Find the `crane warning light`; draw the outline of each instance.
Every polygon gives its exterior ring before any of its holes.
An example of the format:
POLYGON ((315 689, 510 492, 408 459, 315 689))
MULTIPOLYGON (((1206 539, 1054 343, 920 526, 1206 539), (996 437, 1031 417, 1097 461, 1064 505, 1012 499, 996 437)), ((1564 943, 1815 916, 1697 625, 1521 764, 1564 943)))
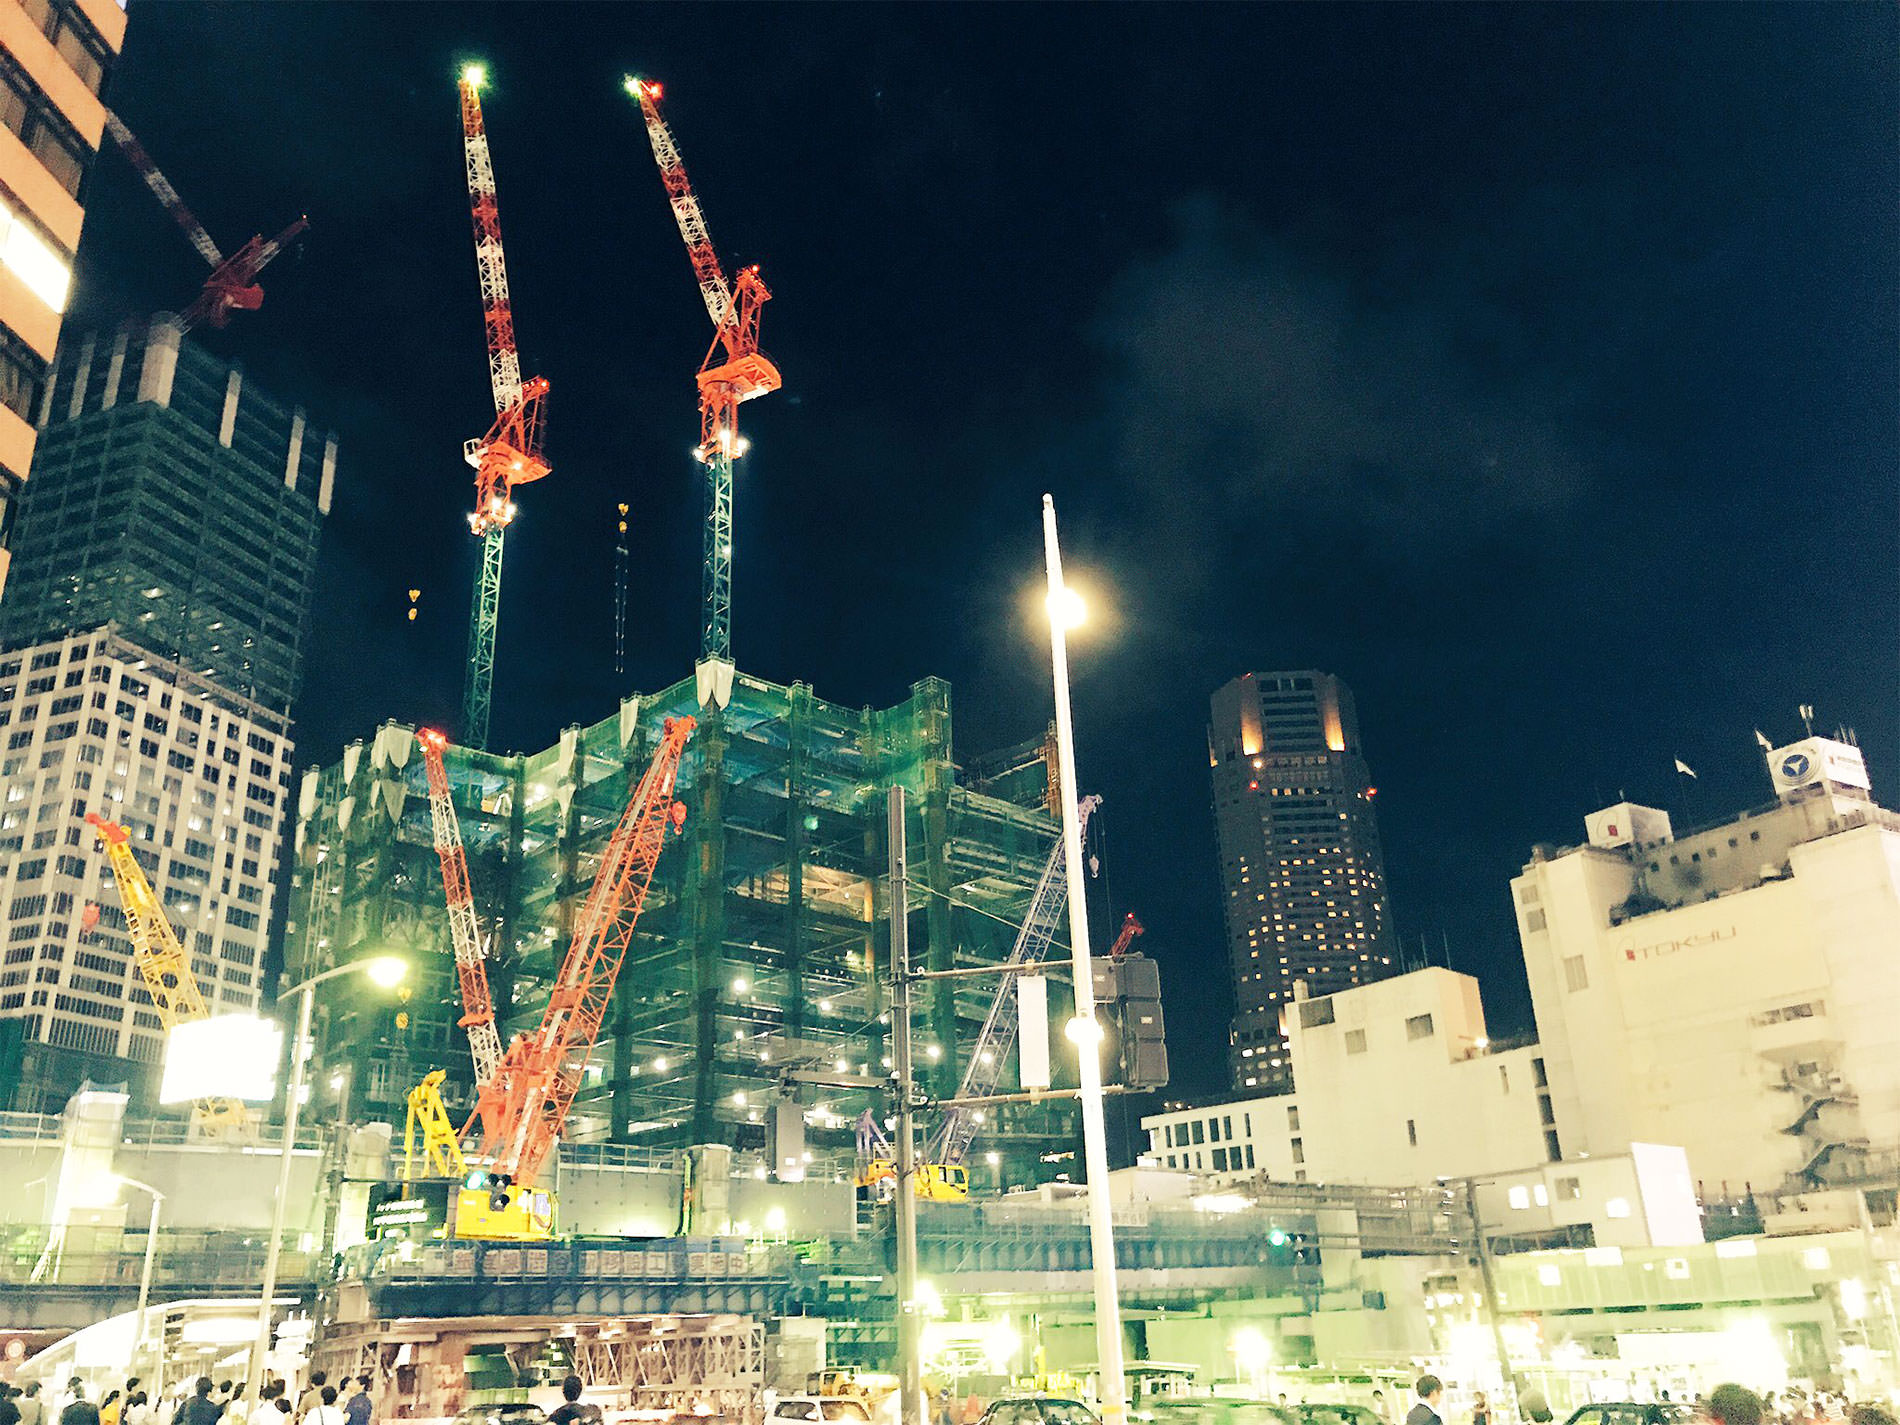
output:
POLYGON ((472 87, 480 89, 486 82, 486 71, 485 66, 478 64, 471 64, 464 67, 461 77, 463 81, 472 87))
POLYGON ((675 801, 669 811, 669 819, 676 834, 681 834, 687 815, 687 808, 683 802, 675 801))

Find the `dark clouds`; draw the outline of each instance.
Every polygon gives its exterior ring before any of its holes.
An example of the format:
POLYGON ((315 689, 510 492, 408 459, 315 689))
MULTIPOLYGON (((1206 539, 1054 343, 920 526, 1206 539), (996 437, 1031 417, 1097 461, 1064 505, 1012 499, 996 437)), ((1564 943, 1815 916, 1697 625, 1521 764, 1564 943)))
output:
POLYGON ((1447 300, 1447 273, 1423 271, 1402 292, 1380 298, 1294 254, 1209 196, 1178 206, 1173 241, 1163 253, 1131 262, 1114 281, 1089 332, 1112 362, 1106 390, 1114 455, 1123 478, 1147 495, 1149 525, 1189 539, 1248 510, 1269 540, 1290 532, 1354 537, 1398 558, 1453 559, 1500 530, 1525 543, 1548 537, 1551 524, 1576 502, 1590 478, 1592 459, 1545 373, 1487 366, 1471 354, 1500 316, 1479 299, 1447 300))

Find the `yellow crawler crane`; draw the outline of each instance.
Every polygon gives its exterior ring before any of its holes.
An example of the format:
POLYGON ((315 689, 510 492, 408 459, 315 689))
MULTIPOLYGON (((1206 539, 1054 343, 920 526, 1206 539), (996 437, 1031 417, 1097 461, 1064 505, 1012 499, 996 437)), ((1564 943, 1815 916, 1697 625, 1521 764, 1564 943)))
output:
POLYGON ((445 1070, 436 1069, 408 1094, 408 1109, 404 1146, 404 1182, 414 1181, 417 1176, 466 1180, 469 1170, 459 1140, 440 1094, 440 1088, 446 1078, 445 1070), (422 1157, 421 1170, 418 1174, 415 1159, 419 1147, 422 1157))
MULTIPOLYGON (((119 893, 134 951, 134 960, 166 1033, 179 1025, 212 1017, 186 955, 157 896, 134 855, 126 827, 90 812, 85 819, 95 828, 104 845, 119 893)), ((210 1137, 233 1137, 248 1131, 253 1118, 250 1111, 240 1100, 208 1097, 195 1104, 192 1131, 210 1137)))

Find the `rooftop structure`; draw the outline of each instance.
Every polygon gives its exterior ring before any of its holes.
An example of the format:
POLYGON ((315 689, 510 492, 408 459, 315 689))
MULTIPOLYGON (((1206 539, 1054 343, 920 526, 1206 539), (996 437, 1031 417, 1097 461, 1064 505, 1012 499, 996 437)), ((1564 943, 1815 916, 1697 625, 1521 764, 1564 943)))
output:
POLYGON ((1235 1002, 1230 1048, 1231 1082, 1236 1089, 1287 1087, 1293 1068, 1280 1025, 1282 1008, 1292 1000, 1296 980, 1320 996, 1385 977, 1392 969, 1384 870, 1369 772, 1362 752, 1352 691, 1333 674, 1307 671, 1244 674, 1213 693, 1210 706, 1209 748, 1213 797, 1235 1002))
POLYGON ((283 406, 231 367, 184 339, 169 318, 88 336, 65 349, 49 378, 33 481, 25 496, 14 546, 15 568, 0 614, 0 646, 15 647, 110 623, 143 646, 265 708, 286 712, 301 686, 304 627, 313 585, 321 522, 330 506, 337 451, 335 439, 307 426, 303 410, 283 406))
MULTIPOLYGON (((1004 960, 1056 837, 1056 821, 1041 807, 1047 776, 1020 776, 1022 803, 966 789, 952 764, 949 687, 927 679, 893 709, 847 709, 820 700, 802 683, 784 687, 737 674, 724 708, 704 708, 696 680, 624 700, 615 714, 530 755, 492 755, 450 745, 443 759, 459 815, 503 1038, 535 1020, 594 873, 597 858, 668 717, 689 712, 701 719, 682 764, 678 794, 688 810, 682 835, 664 852, 583 1089, 570 1118, 569 1140, 762 1145, 787 1067, 879 1076, 885 1073, 885 788, 901 783, 912 796, 913 957, 926 968, 1004 960)), ((286 955, 295 978, 371 950, 399 949, 417 962, 406 1002, 368 997, 340 978, 320 992, 319 1058, 358 1063, 357 1103, 395 1119, 411 1082, 435 1066, 450 1070, 449 1101, 467 1103, 471 1072, 455 999, 454 969, 420 749, 410 728, 390 724, 302 782, 286 955)), ((947 1094, 990 1006, 996 983, 980 978, 934 983, 918 1002, 919 1063, 947 1094)), ((856 1114, 883 1094, 805 1089, 803 1108, 814 1148, 849 1144, 856 1114)), ((1069 1108, 1019 1108, 979 1131, 979 1141, 1006 1120, 1018 1151, 1070 1150, 1069 1108)))

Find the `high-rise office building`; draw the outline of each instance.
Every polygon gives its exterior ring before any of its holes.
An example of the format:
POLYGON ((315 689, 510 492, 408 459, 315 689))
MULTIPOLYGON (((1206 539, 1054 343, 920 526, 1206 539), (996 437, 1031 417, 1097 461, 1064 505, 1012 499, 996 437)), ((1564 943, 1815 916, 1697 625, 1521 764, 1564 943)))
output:
POLYGON ((159 321, 69 343, 48 378, 39 451, 21 508, 12 585, 0 607, 0 910, 6 913, 0 964, 0 1063, 20 1055, 18 1082, 0 1087, 16 1107, 57 1110, 84 1080, 128 1083, 136 1099, 148 1101, 163 1040, 131 955, 119 895, 84 817, 93 811, 120 822, 169 914, 213 1012, 256 1007, 282 833, 292 805, 289 707, 300 683, 303 628, 335 469, 335 442, 159 321))
POLYGON ((23 0, 0 7, 0 598, 4 598, 13 510, 35 454, 34 426, 46 374, 54 357, 83 220, 81 189, 104 132, 105 110, 99 98, 124 36, 125 6, 112 0, 23 0))
POLYGON ((1339 679, 1321 671, 1248 673, 1220 688, 1211 698, 1209 742, 1214 809, 1236 1004, 1230 1036, 1230 1073, 1236 1089, 1275 1087, 1290 1083, 1291 1061, 1278 1020, 1301 980, 1316 997, 1383 978, 1392 972, 1383 860, 1373 806, 1375 793, 1362 752, 1352 691, 1339 679))
POLYGON ((84 1081, 125 1083, 146 1104, 163 1047, 160 1024, 136 968, 118 893, 85 815, 92 811, 127 826, 135 855, 162 898, 212 1013, 256 1009, 281 832, 291 801, 288 720, 102 628, 0 654, 0 903, 6 932, 0 944, 0 1045, 19 1055, 18 1082, 0 1085, 0 1106, 57 1113, 84 1081))
POLYGON ((111 623, 127 638, 261 707, 285 714, 300 686, 302 631, 312 591, 321 519, 329 510, 336 458, 335 437, 307 427, 303 411, 279 404, 234 369, 181 338, 175 325, 160 319, 68 343, 49 377, 35 475, 21 505, 12 585, 0 607, 0 647, 13 647, 111 623))

